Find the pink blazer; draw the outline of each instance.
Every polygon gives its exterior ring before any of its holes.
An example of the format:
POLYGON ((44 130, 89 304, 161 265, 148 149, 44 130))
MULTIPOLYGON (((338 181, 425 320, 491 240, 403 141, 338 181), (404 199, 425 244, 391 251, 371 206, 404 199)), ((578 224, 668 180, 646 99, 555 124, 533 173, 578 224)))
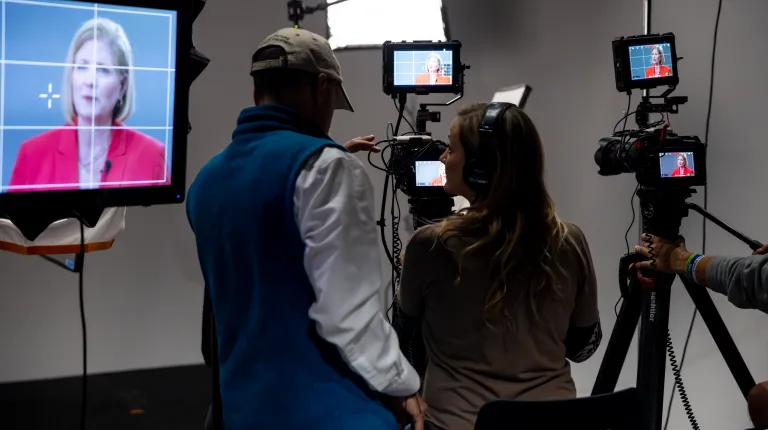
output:
MULTIPOLYGON (((60 187, 34 188, 35 191, 66 190, 79 189, 78 149, 77 144, 77 129, 73 127, 53 130, 45 132, 22 143, 13 168, 9 186, 23 185, 72 184, 72 186, 60 187)), ((170 184, 170 173, 166 174, 165 149, 164 145, 151 137, 132 129, 113 129, 107 156, 109 168, 102 170, 101 182, 116 182, 166 180, 162 182, 141 184, 105 184, 98 188, 139 187, 170 184)), ((16 189, 7 191, 24 192, 33 191, 28 189, 16 189)), ((123 126, 116 122, 114 126, 123 126)))

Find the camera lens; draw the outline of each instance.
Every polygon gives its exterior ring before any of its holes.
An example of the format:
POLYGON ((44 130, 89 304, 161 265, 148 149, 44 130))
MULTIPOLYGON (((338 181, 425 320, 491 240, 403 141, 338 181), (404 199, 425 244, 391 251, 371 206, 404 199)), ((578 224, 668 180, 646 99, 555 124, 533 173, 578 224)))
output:
POLYGON ((599 141, 599 147, 595 153, 594 157, 595 161, 599 168, 598 174, 602 176, 608 176, 617 175, 623 173, 633 173, 636 169, 641 155, 633 141, 624 141, 620 137, 611 137, 604 138, 599 141))

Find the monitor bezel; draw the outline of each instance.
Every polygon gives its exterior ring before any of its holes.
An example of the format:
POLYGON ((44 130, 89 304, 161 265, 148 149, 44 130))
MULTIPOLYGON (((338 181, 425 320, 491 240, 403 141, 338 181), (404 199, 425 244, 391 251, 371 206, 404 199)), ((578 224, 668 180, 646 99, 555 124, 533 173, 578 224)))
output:
POLYGON ((388 41, 383 44, 383 90, 386 95, 401 94, 414 94, 418 95, 439 94, 462 94, 464 89, 463 74, 464 70, 461 61, 461 42, 455 40, 444 42, 400 42, 396 43, 388 41), (450 85, 394 85, 394 57, 396 51, 443 51, 445 50, 452 51, 452 80, 450 85))
POLYGON ((633 89, 651 89, 664 86, 677 86, 680 80, 680 72, 678 66, 678 59, 676 51, 676 46, 675 35, 672 33, 667 33, 660 35, 636 36, 614 40, 613 44, 615 77, 617 90, 621 92, 629 91, 633 89), (633 80, 631 72, 631 59, 629 55, 629 50, 630 46, 646 45, 659 45, 657 44, 670 43, 670 64, 673 72, 672 76, 658 78, 633 80))
POLYGON ((176 42, 174 96, 174 104, 171 160, 171 185, 141 187, 97 189, 87 190, 39 191, 30 192, 16 191, 10 192, 3 190, 0 194, 0 217, 9 210, 16 212, 19 208, 28 207, 32 210, 42 207, 49 208, 63 208, 149 206, 184 202, 186 191, 186 182, 187 146, 189 126, 188 115, 191 66, 192 36, 192 27, 195 17, 195 5, 193 1, 153 0, 150 7, 138 0, 105 0, 96 2, 81 0, 69 0, 76 3, 132 7, 176 12, 176 42))

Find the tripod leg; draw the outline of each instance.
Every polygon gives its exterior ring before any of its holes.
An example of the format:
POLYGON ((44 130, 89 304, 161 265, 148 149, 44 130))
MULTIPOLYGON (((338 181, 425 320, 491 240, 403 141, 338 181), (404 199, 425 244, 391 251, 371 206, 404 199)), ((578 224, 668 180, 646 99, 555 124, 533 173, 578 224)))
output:
POLYGON ((707 290, 703 287, 694 283, 683 277, 680 277, 697 309, 706 325, 726 363, 744 396, 747 400, 750 391, 755 385, 754 379, 722 319, 707 290))
POLYGON ((617 383, 629 348, 640 317, 642 306, 642 289, 632 280, 629 291, 629 296, 624 298, 603 359, 591 395, 605 394, 614 392, 617 383))
POLYGON ((637 385, 638 390, 639 408, 642 412, 640 429, 661 429, 663 410, 663 405, 666 362, 666 338, 668 327, 670 296, 670 287, 675 277, 665 277, 655 279, 655 291, 644 292, 643 308, 639 341, 637 385))

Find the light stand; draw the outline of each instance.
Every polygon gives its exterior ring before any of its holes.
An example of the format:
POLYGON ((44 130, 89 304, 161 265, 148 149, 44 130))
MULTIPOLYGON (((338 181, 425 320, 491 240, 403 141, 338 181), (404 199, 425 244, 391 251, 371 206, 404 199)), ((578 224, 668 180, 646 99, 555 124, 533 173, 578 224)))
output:
POLYGON ((304 6, 302 0, 291 0, 287 2, 289 20, 294 23, 294 28, 300 28, 301 22, 306 16, 322 10, 325 10, 329 7, 348 1, 349 0, 338 0, 333 3, 324 2, 316 6, 304 6))
MULTIPOLYGON (((643 34, 647 35, 651 34, 651 27, 652 5, 652 0, 643 0, 643 34)), ((643 93, 643 97, 647 97, 649 94, 649 90, 644 88, 643 93)))
MULTIPOLYGON (((639 319, 642 315, 639 339, 637 384, 641 422, 637 428, 652 430, 661 429, 663 412, 664 380, 666 364, 665 352, 668 340, 668 328, 671 286, 677 276, 654 273, 643 274, 654 282, 645 288, 640 285, 635 274, 630 274, 630 264, 644 260, 639 254, 631 253, 621 257, 619 273, 621 293, 624 299, 593 388, 592 395, 611 393, 615 388, 639 319)), ((641 187, 637 193, 640 200, 644 231, 657 236, 672 240, 678 238, 681 221, 691 208, 754 249, 760 248, 761 244, 732 228, 699 206, 685 201, 696 191, 692 189, 673 191, 641 187)), ((688 293, 698 310, 746 400, 755 382, 706 289, 680 276, 688 293)))

